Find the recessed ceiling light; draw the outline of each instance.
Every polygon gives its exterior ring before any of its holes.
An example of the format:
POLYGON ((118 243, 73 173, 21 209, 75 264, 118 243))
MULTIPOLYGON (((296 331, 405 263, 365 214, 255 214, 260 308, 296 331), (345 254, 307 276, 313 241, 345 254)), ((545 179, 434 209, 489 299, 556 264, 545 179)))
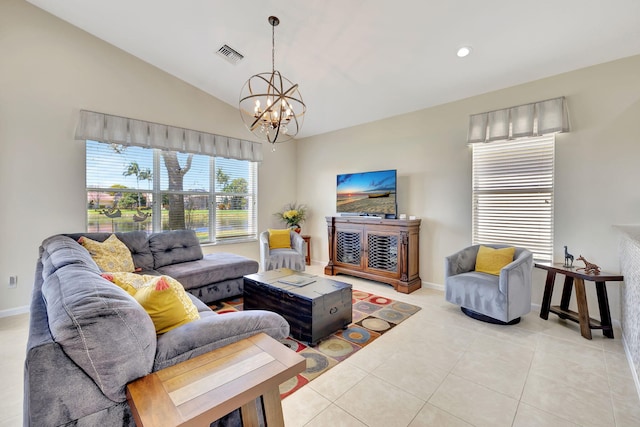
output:
POLYGON ((457 52, 457 56, 461 58, 468 56, 471 52, 471 47, 465 46, 461 47, 460 47, 457 52))

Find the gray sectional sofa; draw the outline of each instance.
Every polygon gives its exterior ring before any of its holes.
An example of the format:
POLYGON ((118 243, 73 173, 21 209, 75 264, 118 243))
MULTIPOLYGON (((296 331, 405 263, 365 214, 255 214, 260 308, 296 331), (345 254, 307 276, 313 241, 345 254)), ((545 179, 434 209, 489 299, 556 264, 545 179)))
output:
MULTIPOLYGON (((243 289, 243 275, 257 273, 260 264, 254 260, 230 253, 219 253, 203 255, 199 240, 193 230, 175 230, 167 232, 147 234, 141 231, 118 233, 114 233, 131 251, 135 267, 141 270, 140 274, 159 274, 171 276, 180 282, 188 292, 207 304, 223 299, 242 295, 243 289)), ((83 236, 102 243, 113 233, 75 233, 64 235, 76 240, 83 236)))
MULTIPOLYGON (((24 426, 135 426, 125 395, 126 384, 140 377, 258 333, 262 331, 277 339, 284 339, 289 333, 289 325, 279 314, 258 310, 218 315, 194 295, 200 293, 205 296, 233 294, 239 267, 232 267, 233 273, 224 270, 224 261, 206 256, 196 260, 199 249, 191 245, 191 233, 171 232, 164 236, 149 236, 146 247, 138 233, 125 233, 117 235, 132 250, 135 266, 150 269, 157 274, 175 275, 177 279, 191 285, 189 296, 199 311, 200 318, 157 336, 152 321, 143 308, 126 292, 103 278, 100 270, 89 254, 75 239, 81 235, 56 235, 45 240, 41 245, 31 303, 29 334, 24 371, 24 426)), ((237 411, 230 420, 222 421, 219 425, 233 425, 237 420, 237 411)), ((95 234, 81 234, 96 240, 99 236, 95 234)))

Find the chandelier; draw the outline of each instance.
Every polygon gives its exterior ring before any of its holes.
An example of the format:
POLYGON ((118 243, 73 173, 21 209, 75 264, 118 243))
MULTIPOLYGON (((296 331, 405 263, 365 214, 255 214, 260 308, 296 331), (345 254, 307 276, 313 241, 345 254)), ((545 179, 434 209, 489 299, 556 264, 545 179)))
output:
POLYGON ((249 78, 241 90, 239 108, 243 121, 249 130, 261 139, 273 144, 289 141, 296 136, 302 125, 306 107, 299 92, 298 85, 294 84, 275 69, 275 28, 280 22, 276 16, 269 16, 268 21, 272 27, 272 72, 259 73, 249 78))

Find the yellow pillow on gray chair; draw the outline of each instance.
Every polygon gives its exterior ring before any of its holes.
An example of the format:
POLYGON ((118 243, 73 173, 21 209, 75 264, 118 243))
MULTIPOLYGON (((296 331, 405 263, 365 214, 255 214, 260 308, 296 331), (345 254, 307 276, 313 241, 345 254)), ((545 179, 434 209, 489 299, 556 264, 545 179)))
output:
POLYGON ((269 249, 291 249, 290 230, 288 229, 269 229, 269 249))
POLYGON ((482 272, 494 275, 500 275, 500 270, 514 260, 515 248, 511 247, 496 249, 480 245, 476 259, 475 271, 482 272))

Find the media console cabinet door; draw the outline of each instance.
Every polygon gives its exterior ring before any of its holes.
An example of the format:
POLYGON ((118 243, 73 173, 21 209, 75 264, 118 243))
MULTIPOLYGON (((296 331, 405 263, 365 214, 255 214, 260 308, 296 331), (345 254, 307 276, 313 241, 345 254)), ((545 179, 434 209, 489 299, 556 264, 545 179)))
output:
POLYGON ((397 220, 363 217, 327 217, 329 244, 329 262, 325 268, 325 274, 332 275, 340 273, 352 275, 390 284, 399 292, 409 293, 421 287, 421 280, 419 276, 419 242, 420 220, 397 220))

